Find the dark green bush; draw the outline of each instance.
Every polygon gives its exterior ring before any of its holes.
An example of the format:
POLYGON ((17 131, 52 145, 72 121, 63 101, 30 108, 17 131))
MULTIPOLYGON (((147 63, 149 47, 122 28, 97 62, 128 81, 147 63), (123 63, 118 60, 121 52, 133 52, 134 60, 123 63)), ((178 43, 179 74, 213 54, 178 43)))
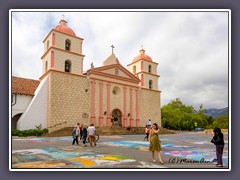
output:
POLYGON ((43 132, 43 134, 45 134, 49 132, 47 128, 46 128, 42 130, 43 132))
POLYGON ((12 136, 18 136, 18 135, 20 132, 20 130, 14 129, 12 131, 12 136))
POLYGON ((47 133, 48 133, 48 129, 45 128, 45 129, 40 130, 36 129, 22 130, 23 131, 14 129, 12 131, 12 136, 26 137, 27 136, 41 136, 47 133))

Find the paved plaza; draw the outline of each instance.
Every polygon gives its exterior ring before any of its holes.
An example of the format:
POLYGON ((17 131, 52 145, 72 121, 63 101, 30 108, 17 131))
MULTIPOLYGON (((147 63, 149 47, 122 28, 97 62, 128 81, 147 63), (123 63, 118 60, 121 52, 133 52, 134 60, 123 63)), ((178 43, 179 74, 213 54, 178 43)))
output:
MULTIPOLYGON (((36 168, 49 168, 47 169, 58 168, 81 169, 85 168, 89 169, 98 168, 121 168, 126 169, 131 168, 135 169, 144 168, 169 168, 173 169, 206 168, 208 169, 217 168, 215 160, 216 156, 215 147, 210 141, 213 135, 200 132, 179 132, 176 134, 159 134, 163 151, 161 152, 164 163, 162 166, 158 161, 154 163, 151 161, 151 152, 148 151, 148 142, 143 140, 145 135, 115 135, 101 136, 97 143, 97 147, 90 147, 88 142, 87 147, 83 147, 80 145, 72 145, 72 136, 62 137, 12 137, 12 169, 25 168, 29 169, 36 168)), ((223 157, 224 167, 228 169, 228 136, 224 135, 225 144, 223 157)), ((156 160, 158 160, 156 153, 156 160)))

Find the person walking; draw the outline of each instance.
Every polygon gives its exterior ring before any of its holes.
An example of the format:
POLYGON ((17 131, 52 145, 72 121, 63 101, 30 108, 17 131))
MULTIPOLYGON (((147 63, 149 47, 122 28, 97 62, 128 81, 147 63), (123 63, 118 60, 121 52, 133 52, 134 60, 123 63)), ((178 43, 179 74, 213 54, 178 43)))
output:
POLYGON ((72 134, 73 140, 72 145, 76 144, 75 143, 75 141, 78 146, 78 141, 79 131, 79 127, 77 124, 73 130, 72 134))
POLYGON ((222 157, 223 153, 224 146, 225 142, 224 144, 224 138, 223 133, 222 133, 220 128, 218 127, 216 127, 213 129, 214 135, 211 141, 216 147, 217 164, 216 166, 219 167, 223 167, 222 157))
POLYGON ((149 126, 153 125, 152 124, 151 120, 149 119, 146 125, 149 126))
POLYGON ((81 124, 79 128, 80 132, 80 140, 82 140, 83 132, 83 124, 81 124))
POLYGON ((152 153, 152 161, 155 162, 157 161, 155 160, 154 155, 155 151, 157 151, 158 156, 160 164, 164 164, 163 163, 160 152, 162 149, 161 147, 158 132, 159 134, 159 129, 157 123, 154 123, 151 128, 149 134, 149 151, 153 152, 152 153))
POLYGON ((78 128, 79 130, 78 141, 80 141, 80 123, 77 123, 78 128))
POLYGON ((150 127, 146 125, 145 129, 145 133, 146 135, 144 139, 145 140, 149 141, 148 140, 150 127))
POLYGON ((81 146, 88 146, 86 144, 87 134, 87 130, 86 125, 83 125, 83 129, 82 132, 83 130, 82 135, 82 143, 83 145, 81 146))
POLYGON ((96 140, 95 136, 96 130, 94 126, 94 124, 91 124, 88 128, 87 130, 90 143, 91 148, 92 146, 92 140, 94 142, 94 146, 96 146, 96 140))

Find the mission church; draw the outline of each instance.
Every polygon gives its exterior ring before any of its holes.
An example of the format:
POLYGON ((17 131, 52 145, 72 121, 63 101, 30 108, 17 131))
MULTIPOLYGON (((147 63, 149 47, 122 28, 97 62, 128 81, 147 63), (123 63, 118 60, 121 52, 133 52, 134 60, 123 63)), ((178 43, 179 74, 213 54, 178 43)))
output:
POLYGON ((121 61, 116 57, 113 51, 107 59, 103 61, 103 65, 99 67, 92 66, 84 73, 83 69, 84 55, 82 51, 83 42, 83 38, 77 36, 72 29, 67 26, 67 21, 62 19, 59 24, 49 32, 43 41, 44 47, 44 51, 41 58, 42 64, 42 74, 38 81, 16 77, 12 77, 12 98, 19 101, 12 103, 12 127, 20 130, 35 129, 39 124, 43 128, 47 128, 51 132, 67 127, 73 127, 78 122, 88 125, 92 123, 97 127, 105 126, 144 127, 149 118, 152 122, 156 122, 161 126, 160 96, 161 92, 158 88, 158 80, 160 76, 157 73, 157 69, 158 63, 154 62, 151 57, 146 54, 144 49, 140 50, 138 55, 127 65, 127 69, 121 65, 121 61), (16 110, 17 103, 21 103, 21 96, 30 97, 26 106, 21 112, 16 110), (26 92, 22 92, 25 87, 26 92))

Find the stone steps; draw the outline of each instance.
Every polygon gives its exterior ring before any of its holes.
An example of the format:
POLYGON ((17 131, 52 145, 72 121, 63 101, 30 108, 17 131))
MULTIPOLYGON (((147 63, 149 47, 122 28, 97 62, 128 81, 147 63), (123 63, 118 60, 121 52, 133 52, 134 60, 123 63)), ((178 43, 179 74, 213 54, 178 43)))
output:
MULTIPOLYGON (((127 130, 127 128, 125 127, 116 126, 113 126, 109 127, 96 127, 96 133, 99 135, 126 135, 141 134, 145 134, 145 127, 132 127, 131 130, 127 130)), ((45 137, 49 137, 66 136, 71 136, 73 129, 73 127, 67 127, 60 130, 58 130, 54 132, 49 133, 44 135, 45 137)), ((175 134, 175 132, 164 128, 160 128, 160 130, 159 134, 175 134)))

